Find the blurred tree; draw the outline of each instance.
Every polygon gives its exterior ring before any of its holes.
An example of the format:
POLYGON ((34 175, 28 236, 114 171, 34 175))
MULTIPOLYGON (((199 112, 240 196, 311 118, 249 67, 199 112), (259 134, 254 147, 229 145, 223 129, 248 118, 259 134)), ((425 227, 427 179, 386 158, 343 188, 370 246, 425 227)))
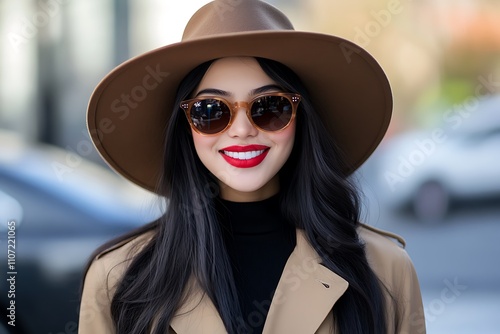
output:
POLYGON ((394 121, 391 125, 391 131, 398 131, 404 128, 431 121, 450 104, 460 102, 474 95, 478 84, 478 77, 487 77, 497 73, 500 82, 500 10, 500 1, 486 0, 447 0, 437 1, 369 0, 341 1, 313 0, 303 2, 303 10, 311 12, 311 27, 315 30, 337 35, 358 43, 374 55, 389 76, 394 92, 394 121))

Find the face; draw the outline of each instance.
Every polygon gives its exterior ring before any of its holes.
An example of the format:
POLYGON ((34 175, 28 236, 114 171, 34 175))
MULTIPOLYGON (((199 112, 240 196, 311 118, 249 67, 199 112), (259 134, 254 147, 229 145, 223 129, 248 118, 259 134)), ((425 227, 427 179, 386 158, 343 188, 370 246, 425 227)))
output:
MULTIPOLYGON (((223 199, 240 202, 263 200, 279 192, 279 185, 278 172, 287 160, 293 147, 295 132, 295 120, 286 128, 277 132, 264 132, 255 127, 248 118, 246 114, 246 109, 243 105, 237 109, 231 125, 226 131, 216 135, 209 136, 200 134, 192 130, 193 139, 196 151, 201 161, 211 173, 218 178, 221 191, 220 195, 223 199)), ((277 83, 267 76, 254 58, 244 57, 229 57, 217 60, 211 65, 198 86, 193 97, 216 96, 226 99, 229 103, 250 101, 257 95, 270 92, 282 92, 277 83)))

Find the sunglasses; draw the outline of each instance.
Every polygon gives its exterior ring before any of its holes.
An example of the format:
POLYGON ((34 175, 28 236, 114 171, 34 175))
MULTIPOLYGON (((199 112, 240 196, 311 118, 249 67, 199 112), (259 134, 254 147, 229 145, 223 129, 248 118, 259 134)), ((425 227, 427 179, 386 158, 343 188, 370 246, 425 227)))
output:
POLYGON ((292 93, 280 93, 277 92, 264 94, 257 96, 249 102, 242 101, 231 103, 224 99, 219 97, 202 97, 188 100, 181 102, 180 107, 183 109, 192 128, 197 132, 204 135, 213 135, 222 133, 230 127, 234 119, 237 109, 242 108, 246 108, 246 113, 248 118, 253 125, 260 130, 266 132, 274 132, 283 130, 290 125, 295 117, 297 108, 301 98, 300 94, 292 93))

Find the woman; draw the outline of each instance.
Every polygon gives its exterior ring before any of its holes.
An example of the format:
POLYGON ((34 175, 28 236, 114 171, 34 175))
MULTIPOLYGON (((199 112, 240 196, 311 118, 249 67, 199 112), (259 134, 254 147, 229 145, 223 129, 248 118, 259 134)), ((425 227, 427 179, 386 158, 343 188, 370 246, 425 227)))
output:
POLYGON ((247 0, 222 7, 220 2, 213 2, 201 8, 188 23, 182 41, 135 58, 114 70, 97 87, 89 103, 88 123, 92 139, 104 159, 119 173, 135 183, 168 199, 168 211, 156 221, 101 248, 89 266, 83 288, 79 333, 425 333, 425 325, 419 287, 413 266, 405 251, 394 240, 404 243, 400 237, 360 224, 357 193, 347 178, 372 153, 387 129, 392 106, 390 89, 386 78, 379 66, 366 52, 353 44, 333 36, 294 31, 288 19, 274 7, 257 0, 247 0))

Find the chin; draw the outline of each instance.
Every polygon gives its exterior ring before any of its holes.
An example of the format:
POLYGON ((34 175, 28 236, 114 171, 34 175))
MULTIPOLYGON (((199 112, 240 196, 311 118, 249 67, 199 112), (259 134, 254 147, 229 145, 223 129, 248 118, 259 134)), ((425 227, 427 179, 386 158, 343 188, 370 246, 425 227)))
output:
POLYGON ((226 199, 230 200, 232 199, 238 201, 253 201, 262 200, 267 198, 275 194, 279 191, 279 181, 275 178, 271 178, 271 180, 266 180, 266 182, 255 183, 256 178, 254 177, 250 179, 240 178, 237 182, 233 182, 225 183, 221 184, 221 193, 226 199))

